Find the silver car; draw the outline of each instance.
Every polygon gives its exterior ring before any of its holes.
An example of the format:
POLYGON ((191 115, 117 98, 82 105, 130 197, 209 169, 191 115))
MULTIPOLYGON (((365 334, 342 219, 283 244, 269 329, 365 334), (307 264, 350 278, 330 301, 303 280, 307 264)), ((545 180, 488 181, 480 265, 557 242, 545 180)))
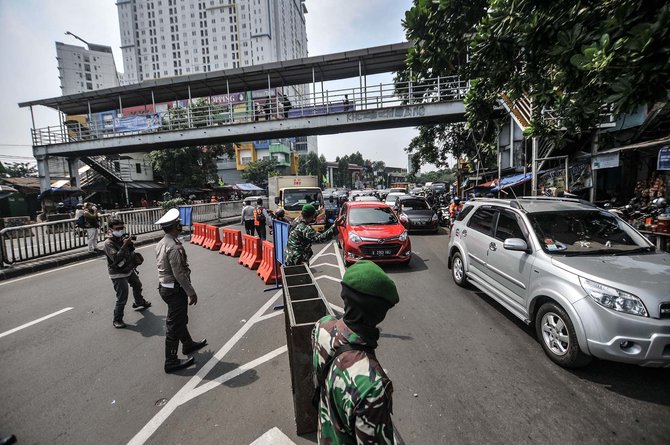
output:
POLYGON ((478 199, 468 202, 452 227, 449 245, 449 267, 456 285, 464 286, 469 282, 496 300, 508 310, 529 325, 534 324, 537 337, 549 358, 563 367, 580 367, 589 363, 592 357, 647 366, 670 367, 670 254, 658 252, 650 242, 623 220, 584 201, 557 198, 525 197, 514 200, 478 199))

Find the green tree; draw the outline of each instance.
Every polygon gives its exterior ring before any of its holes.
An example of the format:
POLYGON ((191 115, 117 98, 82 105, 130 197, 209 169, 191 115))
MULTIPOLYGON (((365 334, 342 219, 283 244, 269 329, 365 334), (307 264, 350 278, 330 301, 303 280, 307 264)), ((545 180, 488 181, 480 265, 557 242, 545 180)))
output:
POLYGON ((216 159, 222 156, 230 156, 234 154, 233 144, 221 144, 196 147, 186 147, 174 149, 155 150, 148 154, 155 174, 160 177, 167 186, 178 189, 194 187, 203 187, 209 184, 218 182, 216 159))
POLYGON ((528 135, 552 135, 561 127, 574 134, 590 130, 598 120, 603 105, 610 106, 614 113, 631 111, 641 104, 667 101, 670 88, 670 40, 667 33, 670 28, 670 4, 663 0, 565 0, 558 2, 539 2, 531 0, 475 0, 468 2, 453 0, 415 0, 403 22, 408 40, 415 43, 408 55, 406 69, 396 77, 399 81, 410 79, 419 80, 438 75, 459 74, 471 80, 471 88, 465 99, 467 120, 478 141, 490 144, 490 128, 482 128, 494 115, 494 109, 504 94, 513 100, 525 95, 534 103, 528 135), (463 56, 467 49, 470 55, 465 61, 463 56))
POLYGON ((279 176, 278 167, 278 162, 274 159, 269 158, 247 164, 246 169, 242 172, 242 176, 246 181, 260 186, 268 183, 268 176, 279 176))
POLYGON ((37 167, 31 163, 25 162, 26 163, 18 162, 9 162, 5 164, 0 163, 0 177, 8 177, 12 178, 23 177, 32 177, 37 176, 37 167))
POLYGON ((314 152, 310 152, 304 155, 300 155, 299 160, 299 167, 298 174, 303 175, 312 175, 317 176, 320 183, 327 172, 327 161, 323 155, 319 156, 314 152))

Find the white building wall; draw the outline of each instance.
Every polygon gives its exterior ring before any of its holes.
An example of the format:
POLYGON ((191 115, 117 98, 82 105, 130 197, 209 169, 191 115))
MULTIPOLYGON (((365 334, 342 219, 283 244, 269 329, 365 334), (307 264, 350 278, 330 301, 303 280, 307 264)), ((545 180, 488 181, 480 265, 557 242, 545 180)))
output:
POLYGON ((116 69, 111 48, 100 45, 90 45, 88 49, 84 47, 56 42, 56 47, 59 75, 61 83, 62 94, 66 95, 119 86, 119 78, 116 69))

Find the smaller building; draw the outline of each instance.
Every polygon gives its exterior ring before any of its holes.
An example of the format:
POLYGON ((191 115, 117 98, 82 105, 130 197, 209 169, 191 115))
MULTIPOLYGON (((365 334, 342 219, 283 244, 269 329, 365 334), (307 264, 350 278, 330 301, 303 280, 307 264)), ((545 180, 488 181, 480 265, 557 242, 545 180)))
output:
POLYGON ((88 48, 56 42, 57 60, 62 94, 67 95, 102 89, 115 87, 120 85, 119 78, 116 68, 111 47, 103 45, 88 44, 88 48))

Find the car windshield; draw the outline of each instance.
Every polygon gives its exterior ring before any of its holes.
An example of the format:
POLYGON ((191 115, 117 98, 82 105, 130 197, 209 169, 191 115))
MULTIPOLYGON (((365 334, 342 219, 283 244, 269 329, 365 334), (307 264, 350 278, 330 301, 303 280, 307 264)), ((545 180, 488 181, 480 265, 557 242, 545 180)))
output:
POLYGON ((638 252, 653 251, 644 238, 635 232, 622 221, 609 213, 597 210, 580 211, 557 211, 532 213, 528 215, 530 221, 541 245, 546 252, 555 254, 578 255, 621 254, 638 252))
POLYGON ((362 207, 360 208, 351 208, 349 215, 349 225, 353 226, 372 225, 388 225, 395 224, 398 222, 392 210, 388 207, 362 207))
POLYGON ((413 210, 426 210, 430 208, 425 200, 417 199, 409 199, 407 200, 402 200, 401 205, 402 209, 406 211, 413 210))
POLYGON ((284 206, 285 210, 294 211, 300 211, 305 204, 312 204, 318 211, 321 206, 321 192, 311 189, 292 189, 290 190, 285 190, 284 195, 284 206))
POLYGON ((389 205, 395 205, 396 200, 398 196, 402 196, 402 194, 400 193, 392 193, 386 196, 385 203, 389 205))

